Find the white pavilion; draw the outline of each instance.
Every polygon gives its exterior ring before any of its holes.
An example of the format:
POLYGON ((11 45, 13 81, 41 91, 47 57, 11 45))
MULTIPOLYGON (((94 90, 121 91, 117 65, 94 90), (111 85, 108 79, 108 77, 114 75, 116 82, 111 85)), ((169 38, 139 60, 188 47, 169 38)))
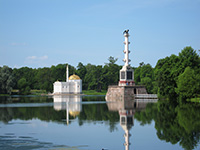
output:
POLYGON ((54 82, 53 87, 53 93, 54 95, 59 94, 57 95, 62 94, 81 94, 82 92, 82 81, 79 76, 74 74, 69 77, 68 66, 67 64, 66 73, 66 82, 62 82, 58 81, 54 82))

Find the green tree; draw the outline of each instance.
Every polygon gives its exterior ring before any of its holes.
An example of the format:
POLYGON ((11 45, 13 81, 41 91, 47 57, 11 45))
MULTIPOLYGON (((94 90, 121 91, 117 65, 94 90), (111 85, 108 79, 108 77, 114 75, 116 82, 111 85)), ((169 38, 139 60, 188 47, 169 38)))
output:
POLYGON ((16 68, 14 68, 13 71, 13 75, 15 78, 15 83, 16 83, 14 88, 16 89, 20 88, 16 85, 18 85, 17 83, 21 78, 25 78, 27 82, 29 87, 33 89, 34 89, 35 84, 36 82, 35 77, 37 70, 38 69, 34 69, 27 67, 23 67, 18 69, 16 68))
POLYGON ((158 91, 160 95, 167 96, 176 97, 176 91, 175 93, 176 83, 176 79, 174 78, 177 78, 179 73, 178 68, 177 70, 178 66, 179 60, 178 56, 174 55, 169 56, 171 57, 167 57, 163 59, 160 59, 157 63, 155 69, 155 79, 157 83, 158 87, 158 91))
POLYGON ((109 62, 104 64, 106 65, 103 68, 103 75, 104 89, 107 89, 108 85, 117 84, 118 84, 119 78, 119 72, 122 67, 116 64, 115 64, 118 59, 117 58, 115 59, 114 57, 110 56, 108 59, 109 62))
POLYGON ((153 87, 154 77, 154 71, 151 65, 150 64, 146 64, 143 62, 141 62, 139 67, 135 69, 134 74, 134 78, 136 85, 145 85, 148 93, 155 93, 158 91, 152 89, 155 87, 153 87))
POLYGON ((177 87, 176 89, 177 95, 178 93, 182 100, 183 99, 195 97, 199 94, 200 94, 200 80, 199 75, 195 75, 195 74, 194 70, 189 67, 187 67, 183 73, 179 75, 177 82, 177 87))
POLYGON ((86 66, 87 70, 87 74, 85 76, 84 82, 85 81, 87 85, 87 88, 90 90, 95 90, 99 92, 101 92, 102 88, 103 80, 102 70, 102 66, 97 66, 89 64, 86 66))
POLYGON ((191 47, 189 46, 190 47, 185 47, 179 54, 180 63, 181 73, 183 72, 186 67, 189 67, 197 71, 197 69, 199 74, 200 72, 199 73, 200 69, 200 58, 196 51, 191 47))
POLYGON ((17 85, 19 88, 20 94, 21 94, 25 95, 30 94, 30 90, 31 90, 28 84, 28 83, 25 78, 20 78, 22 79, 18 80, 17 85))
POLYGON ((4 67, 0 68, 0 93, 12 94, 11 93, 11 92, 15 84, 14 82, 14 78, 12 73, 12 69, 7 66, 2 66, 4 67))
POLYGON ((185 47, 179 54, 179 56, 173 55, 170 56, 163 59, 158 60, 158 61, 155 68, 155 77, 158 87, 159 94, 164 96, 171 97, 176 97, 178 96, 176 91, 175 90, 177 87, 177 82, 179 75, 183 73, 186 67, 191 67, 189 68, 193 69, 195 74, 200 74, 200 59, 198 55, 195 50, 190 47, 185 47))
POLYGON ((86 76, 87 70, 86 68, 80 61, 77 67, 77 71, 76 72, 78 76, 82 79, 82 86, 83 90, 86 90, 86 87, 84 79, 85 79, 85 74, 86 76))
POLYGON ((53 86, 53 81, 51 73, 50 68, 45 67, 43 68, 39 68, 35 77, 36 82, 37 84, 37 88, 43 90, 49 91, 52 92, 53 86))
POLYGON ((142 79, 140 83, 141 83, 141 84, 146 86, 146 89, 148 93, 153 93, 153 83, 151 78, 149 77, 146 77, 142 78, 142 79))
POLYGON ((85 81, 84 86, 85 84, 85 89, 89 89, 90 91, 91 87, 93 90, 94 86, 94 84, 96 83, 90 82, 95 80, 93 78, 95 77, 93 76, 96 66, 91 64, 87 64, 86 67, 87 72, 84 78, 84 83, 85 81))
POLYGON ((111 56, 108 58, 109 63, 104 63, 109 66, 110 66, 116 63, 118 59, 119 58, 115 58, 111 56))

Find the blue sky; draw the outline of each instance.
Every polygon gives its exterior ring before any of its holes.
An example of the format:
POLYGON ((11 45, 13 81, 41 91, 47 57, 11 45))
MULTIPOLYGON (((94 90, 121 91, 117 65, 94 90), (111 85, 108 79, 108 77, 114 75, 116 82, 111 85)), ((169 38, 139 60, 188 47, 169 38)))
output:
POLYGON ((172 54, 178 54, 185 46, 191 46, 196 50, 200 50, 200 0, 0 0, 0 66, 7 65, 13 68, 26 66, 34 68, 43 67, 48 67, 62 63, 68 63, 76 67, 80 61, 85 65, 89 63, 96 65, 103 65, 108 61, 108 57, 111 56, 118 58, 117 64, 122 65, 124 64, 122 60, 124 56, 123 50, 124 46, 123 42, 124 38, 122 33, 125 29, 129 29, 130 37, 130 52, 131 66, 137 67, 140 62, 149 63, 154 67, 158 60, 172 54))

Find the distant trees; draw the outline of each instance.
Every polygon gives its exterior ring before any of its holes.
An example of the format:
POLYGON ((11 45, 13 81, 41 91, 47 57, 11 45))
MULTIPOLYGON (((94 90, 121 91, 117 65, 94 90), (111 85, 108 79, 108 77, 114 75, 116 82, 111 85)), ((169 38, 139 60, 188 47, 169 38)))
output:
POLYGON ((155 93, 158 91, 154 89, 157 89, 156 87, 154 88, 154 81, 155 83, 154 79, 155 81, 154 76, 154 71, 153 67, 149 64, 145 64, 144 62, 141 62, 139 67, 135 69, 134 73, 135 77, 134 78, 137 85, 145 85, 148 93, 155 93))
POLYGON ((24 94, 25 95, 30 94, 30 90, 31 90, 28 83, 25 78, 21 78, 19 81, 18 79, 17 86, 19 88, 19 92, 20 94, 24 94))
POLYGON ((82 77, 83 83, 83 89, 87 90, 95 90, 99 92, 101 92, 101 90, 106 90, 108 86, 108 85, 113 84, 117 84, 119 79, 119 69, 120 71, 121 67, 114 63, 118 60, 113 57, 109 57, 108 59, 109 63, 104 63, 107 65, 103 66, 99 65, 97 66, 89 64, 88 63, 85 67, 86 69, 86 73, 84 77, 83 79, 82 77))
MULTIPOLYGON (((200 58, 196 51, 191 47, 185 47, 179 54, 178 56, 174 55, 158 60, 158 61, 154 69, 150 64, 146 64, 142 61, 137 68, 133 68, 134 70, 134 78, 136 85, 145 85, 148 93, 157 93, 162 96, 167 97, 174 97, 181 96, 187 98, 194 97, 200 95, 200 58)), ((24 67, 17 69, 16 68, 12 69, 6 66, 0 67, 0 93, 11 93, 12 88, 21 90, 21 94, 26 93, 31 89, 36 89, 45 90, 48 92, 53 92, 53 83, 57 80, 62 81, 66 80, 66 64, 59 64, 56 66, 54 66, 35 69, 24 67)), ((83 86, 83 90, 95 90, 100 92, 102 90, 107 90, 108 86, 114 84, 118 84, 119 78, 119 70, 123 67, 116 64, 117 59, 111 56, 110 56, 104 66, 100 65, 94 65, 90 64, 84 65, 80 62, 76 68, 70 65, 69 66, 69 75, 75 74, 79 75, 82 80, 83 86)))
POLYGON ((177 83, 177 88, 175 90, 177 94, 180 94, 178 95, 182 98, 181 99, 196 97, 197 97, 198 93, 199 95, 200 87, 200 75, 198 74, 196 75, 194 71, 194 70, 189 67, 187 67, 183 73, 178 76, 177 83))
MULTIPOLYGON (((66 68, 67 64, 59 64, 56 66, 51 66, 50 68, 46 67, 42 68, 34 69, 26 67, 19 68, 19 69, 15 68, 13 69, 6 66, 0 68, 0 93, 8 93, 10 94, 13 88, 18 89, 20 94, 29 94, 31 89, 34 89, 45 90, 48 92, 52 92, 53 90, 53 84, 56 80, 61 81, 66 81, 66 68)), ((80 61, 77 67, 77 69, 69 64, 69 75, 75 74, 79 75, 82 80, 83 84, 83 89, 86 90, 95 90, 99 92, 102 90, 106 90, 108 86, 109 85, 115 83, 115 85, 118 81, 119 77, 119 69, 121 69, 121 67, 114 63, 118 60, 113 57, 109 57, 109 61, 105 66, 88 64, 84 66, 80 61)))
POLYGON ((14 82, 14 78, 12 73, 12 69, 7 66, 3 66, 2 69, 0 66, 0 93, 7 94, 11 94, 11 92, 13 88, 15 83, 14 82))

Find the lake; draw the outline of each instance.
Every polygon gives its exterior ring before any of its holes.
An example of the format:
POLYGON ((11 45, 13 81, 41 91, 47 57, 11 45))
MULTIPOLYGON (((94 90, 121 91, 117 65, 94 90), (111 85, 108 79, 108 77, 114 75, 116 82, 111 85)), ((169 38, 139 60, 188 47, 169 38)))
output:
POLYGON ((48 149, 53 150, 61 149, 68 150, 137 150, 144 150, 148 149, 157 150, 163 150, 200 149, 200 108, 199 104, 185 104, 178 106, 165 101, 158 101, 154 100, 150 101, 142 100, 135 100, 131 102, 106 102, 104 96, 57 96, 51 97, 43 96, 22 96, 4 97, 0 96, 0 145, 1 149, 9 150, 13 149, 26 150, 37 149, 44 150, 48 149))

